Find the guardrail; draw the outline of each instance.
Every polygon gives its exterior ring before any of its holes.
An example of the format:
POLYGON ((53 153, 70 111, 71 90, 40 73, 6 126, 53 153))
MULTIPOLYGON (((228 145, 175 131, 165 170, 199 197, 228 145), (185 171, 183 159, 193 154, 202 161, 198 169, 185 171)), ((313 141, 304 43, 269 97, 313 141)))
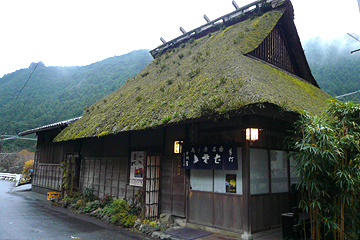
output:
POLYGON ((4 180, 15 181, 17 186, 18 182, 19 183, 22 176, 22 174, 18 174, 4 173, 0 173, 0 180, 4 180))

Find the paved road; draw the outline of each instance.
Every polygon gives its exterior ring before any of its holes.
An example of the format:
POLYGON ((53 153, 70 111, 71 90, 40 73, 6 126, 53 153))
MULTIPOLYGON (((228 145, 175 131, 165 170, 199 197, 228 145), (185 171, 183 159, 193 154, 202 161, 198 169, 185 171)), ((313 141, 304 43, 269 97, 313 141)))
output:
POLYGON ((54 239, 58 240, 85 239, 89 240, 96 239, 96 240, 103 239, 151 239, 144 235, 136 234, 103 222, 99 220, 90 218, 90 217, 73 213, 65 209, 50 206, 22 194, 10 193, 15 183, 8 181, 0 180, 0 240, 9 239, 13 240, 34 239, 54 239))

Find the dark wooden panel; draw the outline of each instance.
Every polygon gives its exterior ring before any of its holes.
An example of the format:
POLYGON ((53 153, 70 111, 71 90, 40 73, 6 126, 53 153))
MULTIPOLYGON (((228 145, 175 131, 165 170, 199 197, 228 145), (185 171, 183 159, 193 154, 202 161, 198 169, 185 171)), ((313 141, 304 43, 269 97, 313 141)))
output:
POLYGON ((240 195, 214 193, 214 226, 222 227, 231 229, 242 230, 243 218, 243 211, 242 213, 243 205, 242 196, 240 195))
POLYGON ((254 195, 251 196, 251 215, 252 231, 258 231, 281 225, 281 214, 289 211, 290 206, 289 197, 289 193, 278 193, 274 194, 254 195))
POLYGON ((164 156, 162 159, 162 169, 161 174, 162 172, 161 187, 161 212, 170 213, 177 216, 185 217, 186 213, 186 202, 185 179, 185 171, 178 172, 178 166, 180 163, 180 156, 170 157, 164 156))
POLYGON ((206 225, 208 225, 213 226, 214 222, 213 223, 214 205, 214 199, 212 196, 212 192, 208 192, 190 191, 189 212, 188 214, 189 218, 189 222, 200 223, 206 225))

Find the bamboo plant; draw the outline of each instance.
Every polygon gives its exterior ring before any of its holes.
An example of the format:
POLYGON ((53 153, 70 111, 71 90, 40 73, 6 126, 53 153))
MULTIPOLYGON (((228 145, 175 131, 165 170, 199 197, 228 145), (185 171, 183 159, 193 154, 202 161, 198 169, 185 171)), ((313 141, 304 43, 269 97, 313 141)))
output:
POLYGON ((297 187, 301 191, 302 197, 300 203, 300 207, 309 214, 310 220, 310 236, 306 236, 306 239, 357 239, 359 235, 357 231, 360 227, 358 214, 359 206, 358 202, 360 190, 360 105, 353 102, 341 102, 337 100, 332 100, 323 116, 314 116, 304 113, 301 118, 296 124, 296 131, 294 145, 295 152, 294 156, 297 162, 296 171, 302 177, 297 187))

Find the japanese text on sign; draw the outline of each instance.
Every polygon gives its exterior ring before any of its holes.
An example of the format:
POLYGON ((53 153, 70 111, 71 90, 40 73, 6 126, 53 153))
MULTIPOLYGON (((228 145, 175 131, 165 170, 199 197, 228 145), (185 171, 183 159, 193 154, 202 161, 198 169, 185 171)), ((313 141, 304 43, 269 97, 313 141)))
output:
POLYGON ((222 145, 221 144, 217 145, 185 146, 184 149, 181 160, 182 160, 182 169, 203 169, 234 170, 238 170, 237 153, 237 148, 235 144, 226 144, 222 145))

